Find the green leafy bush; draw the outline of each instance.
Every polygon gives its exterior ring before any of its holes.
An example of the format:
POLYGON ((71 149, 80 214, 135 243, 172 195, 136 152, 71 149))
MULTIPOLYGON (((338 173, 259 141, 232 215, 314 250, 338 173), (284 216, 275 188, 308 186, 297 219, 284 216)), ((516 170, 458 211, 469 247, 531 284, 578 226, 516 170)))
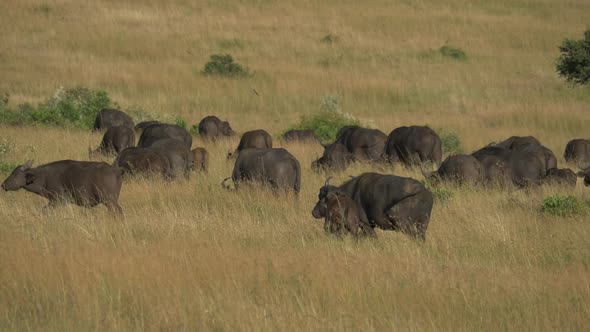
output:
POLYGON ((452 58, 456 60, 460 60, 463 61, 467 59, 467 56, 465 52, 459 48, 453 47, 447 44, 444 44, 439 50, 440 52, 443 56, 452 58))
POLYGON ((185 129, 187 128, 187 122, 183 117, 179 116, 178 115, 175 119, 175 124, 185 129))
POLYGON ((563 196, 559 194, 555 194, 550 196, 543 200, 541 209, 543 213, 547 213, 556 216, 562 217, 566 217, 578 215, 587 212, 590 204, 586 201, 579 200, 577 197, 569 195, 567 196, 563 196))
POLYGON ((248 68, 240 64, 235 62, 232 56, 228 54, 223 55, 210 55, 210 62, 207 62, 202 72, 205 75, 212 75, 228 77, 235 78, 240 78, 252 76, 248 68))
POLYGON ((561 54, 557 61, 556 68, 559 75, 565 78, 568 83, 584 85, 590 83, 590 28, 584 32, 584 38, 581 40, 574 40, 568 39, 564 40, 559 48, 561 54))
POLYGON ((0 161, 0 173, 10 173, 18 166, 19 166, 18 164, 5 162, 0 161))
POLYGON ((198 124, 193 124, 195 125, 191 126, 190 131, 189 129, 190 134, 195 136, 199 135, 199 131, 198 124))
POLYGON ((15 110, 11 110, 7 107, 0 108, 0 123, 19 125, 32 123, 41 124, 63 126, 71 126, 88 129, 92 128, 97 114, 101 109, 110 107, 112 103, 107 93, 101 90, 93 90, 83 87, 78 87, 71 89, 65 89, 62 87, 55 92, 54 96, 36 106, 27 103, 19 105, 15 110))
POLYGON ((335 139, 338 132, 343 126, 354 125, 361 125, 361 122, 355 118, 351 114, 342 112, 340 108, 339 98, 336 96, 327 96, 322 98, 319 111, 311 116, 304 116, 299 124, 284 131, 285 132, 294 129, 309 130, 313 130, 319 139, 324 142, 331 142, 335 139))
POLYGON ((454 196, 454 192, 452 190, 444 188, 436 187, 438 188, 429 188, 432 193, 435 200, 441 202, 445 202, 449 200, 454 196))
POLYGON ((442 129, 437 131, 442 143, 442 149, 444 153, 454 153, 458 154, 463 153, 463 149, 461 141, 458 135, 454 132, 449 130, 442 129))

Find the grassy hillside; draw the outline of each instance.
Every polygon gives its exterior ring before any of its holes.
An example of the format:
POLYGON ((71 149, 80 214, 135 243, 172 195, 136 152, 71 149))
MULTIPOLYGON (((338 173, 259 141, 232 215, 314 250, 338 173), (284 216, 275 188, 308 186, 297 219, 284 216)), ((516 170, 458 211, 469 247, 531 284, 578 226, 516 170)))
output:
MULTIPOLYGON (((224 156, 238 141, 209 145, 196 138, 193 146, 206 146, 212 156, 210 174, 170 184, 140 180, 125 181, 120 200, 126 216, 124 223, 110 219, 104 207, 85 209, 69 206, 42 215, 44 200, 27 192, 0 193, 0 330, 237 330, 331 330, 354 329, 377 330, 588 330, 590 326, 590 215, 559 218, 541 213, 541 200, 554 193, 571 194, 586 200, 588 191, 579 180, 578 188, 544 187, 528 191, 504 191, 449 187, 452 197, 435 205, 426 243, 419 244, 398 233, 378 231, 378 241, 342 241, 328 237, 310 213, 325 177, 310 171, 310 164, 322 151, 321 146, 293 144, 286 146, 302 163, 303 176, 301 197, 278 197, 262 188, 227 193, 218 185, 233 169, 224 156)), ((9 92, 11 105, 43 101, 59 88, 81 85, 106 91, 123 108, 140 107, 151 113, 185 117, 191 125, 210 113, 229 119, 236 131, 264 128, 275 135, 319 109, 323 96, 338 96, 343 110, 387 133, 399 125, 423 124, 458 133, 466 152, 511 135, 534 134, 560 157, 568 139, 589 136, 590 89, 568 87, 555 73, 554 64, 562 38, 579 38, 590 21, 590 4, 586 1, 280 1, 36 1, 0 2, 0 93, 9 92), (203 76, 200 72, 211 54, 228 53, 255 72, 252 78, 234 80, 203 76), (442 55, 438 50, 447 43, 466 52, 464 61, 442 55), (332 42, 321 41, 330 34, 332 42)), ((16 164, 31 158, 38 164, 60 159, 87 159, 87 145, 98 145, 101 135, 72 129, 2 126, 0 136, 10 148, 0 154, 1 163, 16 164)), ((369 169, 422 179, 419 170, 379 169, 357 164, 334 179, 335 184, 369 169)))

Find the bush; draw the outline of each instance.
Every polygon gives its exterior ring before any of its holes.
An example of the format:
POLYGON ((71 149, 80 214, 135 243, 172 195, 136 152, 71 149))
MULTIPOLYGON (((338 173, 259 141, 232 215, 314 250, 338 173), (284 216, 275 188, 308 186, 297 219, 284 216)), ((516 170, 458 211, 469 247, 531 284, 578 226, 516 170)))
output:
POLYGON ((559 75, 565 78, 567 82, 574 84, 580 84, 582 85, 590 83, 590 28, 584 32, 584 39, 580 40, 574 40, 568 39, 564 40, 559 48, 561 54, 557 61, 556 68, 559 75))
POLYGON ((187 129, 187 123, 185 119, 179 116, 178 115, 175 119, 175 124, 185 129, 187 129))
POLYGON ((429 188, 433 195, 433 198, 437 201, 441 202, 445 202, 449 200, 454 196, 454 192, 449 189, 444 188, 440 188, 436 187, 438 188, 429 188))
POLYGON ((17 125, 34 123, 63 126, 71 126, 88 129, 92 128, 97 114, 101 109, 110 107, 112 103, 106 92, 101 90, 93 90, 83 87, 79 87, 67 90, 62 87, 57 90, 53 96, 45 102, 40 104, 36 107, 28 103, 19 105, 16 110, 11 110, 6 107, 0 108, 0 123, 17 125))
POLYGON ((302 117, 301 122, 297 125, 286 130, 284 132, 295 129, 306 130, 313 130, 319 139, 324 142, 330 142, 334 141, 338 132, 343 126, 352 125, 361 125, 360 121, 353 117, 351 114, 342 112, 340 108, 339 98, 335 96, 327 96, 321 99, 320 111, 310 117, 302 117))
POLYGON ((0 161, 0 173, 10 173, 18 166, 19 166, 18 164, 5 162, 0 161))
POLYGON ((252 75, 247 68, 235 62, 231 55, 226 54, 224 55, 211 55, 210 60, 205 66, 204 70, 201 72, 205 75, 214 75, 235 78, 239 78, 248 77, 252 75))
POLYGON ((199 135, 199 131, 198 124, 193 124, 195 125, 191 126, 190 131, 189 129, 190 134, 195 136, 199 135))
POLYGON ((580 201, 577 197, 569 195, 567 196, 563 196, 559 194, 555 194, 544 199, 542 206, 542 212, 561 217, 568 217, 578 215, 583 213, 587 211, 589 204, 587 201, 580 201))
POLYGON ((442 149, 444 153, 453 153, 458 154, 463 153, 463 149, 461 141, 458 135, 452 131, 443 129, 437 131, 442 143, 442 149))
POLYGON ((454 59, 463 61, 467 59, 467 57, 466 53, 462 50, 458 48, 453 47, 447 44, 444 44, 439 50, 442 55, 446 57, 449 57, 454 59))

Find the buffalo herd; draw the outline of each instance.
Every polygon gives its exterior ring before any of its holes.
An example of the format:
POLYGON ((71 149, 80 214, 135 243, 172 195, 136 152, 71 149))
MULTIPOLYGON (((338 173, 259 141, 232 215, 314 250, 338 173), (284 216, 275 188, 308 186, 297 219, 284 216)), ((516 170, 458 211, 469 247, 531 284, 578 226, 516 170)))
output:
MULTIPOLYGON (((557 169, 557 158, 553 152, 532 136, 514 136, 500 142, 491 143, 469 154, 450 154, 443 160, 442 141, 435 131, 426 126, 398 127, 388 135, 379 130, 352 126, 343 126, 332 143, 323 145, 323 155, 310 165, 317 172, 330 173, 344 170, 352 163, 361 161, 386 166, 420 167, 427 183, 435 185, 441 182, 467 183, 474 185, 526 188, 546 183, 576 186, 577 177, 583 177, 585 185, 590 185, 590 140, 575 139, 567 143, 563 158, 568 162, 576 162, 581 170, 576 174, 571 169, 557 169), (424 167, 435 165, 437 170, 425 172, 424 167)), ((106 131, 97 149, 89 149, 90 160, 99 155, 114 155, 113 165, 102 162, 64 160, 34 167, 31 161, 15 168, 1 186, 6 191, 14 191, 21 188, 46 198, 50 207, 69 202, 86 207, 104 204, 111 213, 122 217, 123 213, 118 200, 124 176, 136 174, 161 177, 167 181, 189 177, 193 171, 208 172, 209 152, 203 147, 192 148, 192 135, 182 127, 157 121, 147 121, 136 124, 126 113, 114 109, 104 109, 97 114, 94 129, 106 131), (141 133, 136 147, 136 133, 141 133)), ((419 240, 425 240, 433 204, 433 195, 422 181, 388 174, 363 173, 337 186, 329 184, 330 176, 319 190, 318 200, 312 212, 313 218, 324 219, 324 230, 334 234, 350 233, 354 236, 376 237, 375 228, 399 231, 419 240)), ((231 176, 222 181, 222 188, 233 189, 227 182, 231 179, 235 191, 245 182, 267 183, 273 190, 298 193, 301 189, 301 166, 297 158, 284 148, 273 148, 272 136, 263 129, 244 132, 236 149, 226 156, 235 164, 231 176)), ((207 116, 198 123, 199 134, 204 141, 213 142, 236 135, 229 123, 214 116, 207 116)), ((312 130, 290 130, 281 137, 284 142, 321 143, 312 130)))

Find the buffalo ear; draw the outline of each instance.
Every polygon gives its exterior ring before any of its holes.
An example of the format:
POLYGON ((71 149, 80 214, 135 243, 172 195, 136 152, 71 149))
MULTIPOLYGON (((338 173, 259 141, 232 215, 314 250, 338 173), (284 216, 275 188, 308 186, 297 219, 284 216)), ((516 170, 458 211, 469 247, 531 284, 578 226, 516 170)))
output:
POLYGON ((26 170, 30 169, 33 163, 33 160, 30 160, 28 161, 24 164, 20 166, 20 170, 22 171, 26 171, 26 170))
POLYGON ((30 185, 31 184, 35 181, 36 177, 35 175, 29 172, 28 171, 25 175, 26 185, 30 185))

